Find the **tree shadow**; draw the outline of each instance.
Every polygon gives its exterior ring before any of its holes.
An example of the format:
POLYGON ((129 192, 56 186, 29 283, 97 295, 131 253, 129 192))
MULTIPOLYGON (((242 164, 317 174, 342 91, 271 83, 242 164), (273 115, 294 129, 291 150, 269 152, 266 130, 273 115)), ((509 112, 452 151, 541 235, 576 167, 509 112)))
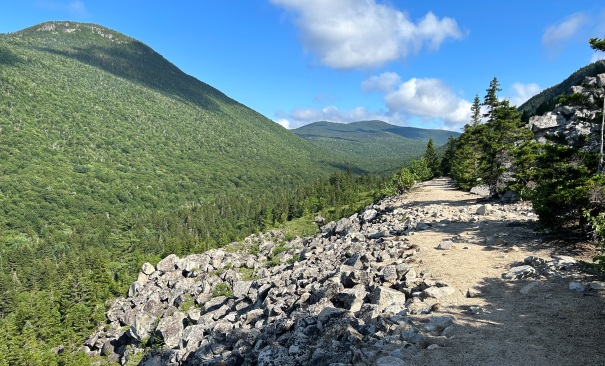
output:
POLYGON ((486 278, 475 287, 481 293, 475 298, 483 304, 475 307, 467 306, 454 307, 457 311, 442 311, 456 316, 456 331, 450 339, 436 339, 443 347, 421 353, 422 364, 467 365, 605 365, 605 349, 600 346, 605 335, 605 313, 603 309, 605 305, 605 298, 602 293, 592 292, 581 293, 568 289, 569 279, 530 279, 509 281, 498 278, 486 278))
POLYGON ((0 47, 0 65, 11 66, 17 65, 25 62, 22 58, 16 55, 8 49, 0 47))

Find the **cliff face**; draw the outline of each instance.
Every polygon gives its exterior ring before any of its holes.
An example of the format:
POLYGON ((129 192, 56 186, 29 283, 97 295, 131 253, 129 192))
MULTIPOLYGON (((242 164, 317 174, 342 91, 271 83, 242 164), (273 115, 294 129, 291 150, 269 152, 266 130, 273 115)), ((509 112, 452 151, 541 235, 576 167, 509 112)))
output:
POLYGON ((595 77, 586 77, 581 84, 573 86, 568 90, 567 94, 561 98, 561 103, 552 112, 548 112, 541 116, 530 117, 529 125, 538 141, 543 142, 547 140, 559 141, 586 151, 598 152, 600 142, 600 124, 603 111, 605 80, 605 74, 599 74, 595 77))

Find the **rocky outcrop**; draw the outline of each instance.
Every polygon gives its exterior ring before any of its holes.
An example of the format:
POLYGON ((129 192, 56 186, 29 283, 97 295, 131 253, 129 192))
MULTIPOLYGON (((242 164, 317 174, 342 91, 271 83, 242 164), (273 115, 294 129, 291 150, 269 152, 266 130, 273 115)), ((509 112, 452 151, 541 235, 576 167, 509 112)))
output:
POLYGON ((600 140, 594 137, 600 134, 600 119, 597 118, 603 109, 603 99, 605 87, 605 74, 600 74, 595 77, 586 77, 581 85, 573 86, 566 97, 568 101, 563 105, 559 105, 552 111, 540 116, 532 116, 529 121, 529 126, 534 133, 534 138, 540 142, 552 141, 563 142, 571 146, 579 148, 585 151, 598 151, 600 140))
MULTIPOLYGON (((127 298, 118 298, 108 307, 106 324, 86 341, 86 349, 93 354, 101 354, 124 364, 134 354, 151 348, 140 365, 215 365, 401 364, 418 349, 441 343, 454 334, 455 318, 432 315, 434 300, 459 291, 442 280, 430 278, 416 261, 417 247, 410 241, 416 231, 446 226, 454 222, 478 222, 486 215, 506 216, 514 210, 501 205, 472 205, 446 208, 436 205, 406 207, 394 199, 385 199, 355 215, 324 225, 316 236, 287 242, 282 232, 277 231, 248 237, 243 242, 181 258, 171 254, 154 266, 145 262, 137 279, 130 287, 127 298)), ((516 205, 513 214, 532 214, 526 206, 516 205)), ((447 250, 460 240, 454 237, 451 241, 443 241, 441 250, 447 250)))

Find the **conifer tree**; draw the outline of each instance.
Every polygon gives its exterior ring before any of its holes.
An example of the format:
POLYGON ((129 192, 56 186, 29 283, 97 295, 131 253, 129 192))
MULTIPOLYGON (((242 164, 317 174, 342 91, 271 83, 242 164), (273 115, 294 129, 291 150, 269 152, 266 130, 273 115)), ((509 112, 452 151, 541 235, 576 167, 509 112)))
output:
POLYGON ((441 160, 440 166, 441 174, 444 176, 449 176, 455 155, 456 145, 456 141, 454 137, 450 135, 446 144, 446 148, 443 156, 441 160))
POLYGON ((473 104, 471 107, 471 126, 477 126, 481 121, 481 103, 478 94, 476 94, 473 104))
POLYGON ((440 174, 440 163, 439 158, 436 153, 434 147, 433 141, 431 137, 428 142, 424 156, 427 162, 427 164, 432 174, 432 178, 437 178, 440 174))
POLYGON ((601 39, 597 38, 590 38, 589 43, 591 48, 595 50, 596 51, 601 51, 605 52, 605 37, 601 39))
POLYGON ((501 90, 499 82, 495 76, 490 83, 488 90, 487 88, 486 93, 483 104, 488 108, 488 111, 482 116, 488 119, 488 121, 492 119, 493 115, 494 109, 498 106, 499 102, 497 94, 501 90))

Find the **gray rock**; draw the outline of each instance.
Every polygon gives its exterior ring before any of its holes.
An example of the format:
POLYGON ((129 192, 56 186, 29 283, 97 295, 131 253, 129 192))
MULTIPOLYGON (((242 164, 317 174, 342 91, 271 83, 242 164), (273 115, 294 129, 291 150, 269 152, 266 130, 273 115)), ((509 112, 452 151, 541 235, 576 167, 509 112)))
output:
POLYGON ((442 331, 453 324, 456 318, 452 315, 436 315, 428 317, 429 322, 422 325, 422 329, 427 332, 432 333, 436 333, 437 335, 441 335, 442 331))
POLYGON ((362 219, 364 222, 368 222, 374 220, 378 215, 378 211, 374 209, 367 209, 369 210, 365 210, 362 215, 362 219))
POLYGON ((503 275, 504 278, 514 280, 534 277, 538 277, 538 273, 532 266, 528 265, 523 265, 521 266, 512 267, 507 273, 503 275))
POLYGON ((444 240, 440 242, 436 248, 437 249, 444 250, 448 250, 453 248, 454 247, 454 243, 450 240, 444 240))
POLYGON ((345 289, 336 295, 336 300, 342 304, 344 308, 352 312, 359 311, 364 303, 364 300, 368 294, 363 288, 363 286, 355 287, 356 288, 345 289))
POLYGON ((331 307, 326 307, 321 310, 317 317, 318 321, 325 324, 330 318, 336 317, 342 314, 346 310, 337 308, 331 307))
POLYGON ((155 267, 151 264, 147 262, 145 262, 142 266, 142 272, 147 275, 151 275, 155 270, 155 267))
POLYGON ((389 282, 393 282, 398 280, 398 276, 397 267, 394 265, 387 265, 389 266, 385 266, 382 270, 382 275, 383 281, 389 282))
POLYGON ((183 321, 187 317, 184 313, 177 310, 173 315, 166 317, 162 318, 159 322, 156 329, 156 333, 161 336, 163 340, 165 345, 170 348, 176 348, 180 344, 182 333, 184 328, 183 321))
POLYGON ((129 329, 129 335, 134 339, 139 342, 145 338, 149 337, 149 336, 154 329, 156 318, 144 313, 137 314, 133 323, 129 329))
POLYGON ((406 363, 401 359, 397 357, 391 356, 384 356, 377 359, 375 365, 378 366, 406 366, 406 363))
POLYGON ((489 204, 484 204, 486 205, 481 205, 478 209, 477 207, 476 214, 479 215, 487 215, 491 212, 492 208, 493 207, 489 204))
POLYGON ((390 305, 396 304, 400 304, 405 305, 406 301, 406 297, 405 293, 392 289, 387 287, 379 286, 372 292, 372 303, 377 305, 381 308, 385 308, 390 305))
POLYGON ((489 186, 485 185, 481 185, 471 188, 470 193, 484 197, 489 197, 491 194, 489 186))
POLYGON ((521 288, 519 291, 521 294, 526 295, 533 291, 535 289, 540 286, 541 283, 539 282, 530 282, 530 283, 521 288))
POLYGON ((440 287, 433 286, 428 288, 423 291, 423 295, 426 297, 436 298, 436 299, 444 297, 452 294, 456 291, 455 290, 454 288, 450 286, 440 287))
POLYGON ((581 283, 577 282, 570 282, 568 287, 571 290, 579 292, 583 292, 586 290, 586 286, 581 283))
POLYGON ((168 272, 173 271, 176 269, 176 265, 179 260, 178 256, 174 254, 170 254, 159 262, 156 266, 157 270, 164 272, 168 272))
POLYGON ((530 118, 528 126, 532 129, 533 132, 537 132, 542 130, 549 129, 564 125, 568 122, 563 116, 556 114, 552 112, 548 112, 542 116, 534 116, 530 118))
POLYGON ((253 283, 253 281, 238 281, 234 283, 233 288, 233 296, 237 298, 242 298, 246 296, 251 287, 253 283))

